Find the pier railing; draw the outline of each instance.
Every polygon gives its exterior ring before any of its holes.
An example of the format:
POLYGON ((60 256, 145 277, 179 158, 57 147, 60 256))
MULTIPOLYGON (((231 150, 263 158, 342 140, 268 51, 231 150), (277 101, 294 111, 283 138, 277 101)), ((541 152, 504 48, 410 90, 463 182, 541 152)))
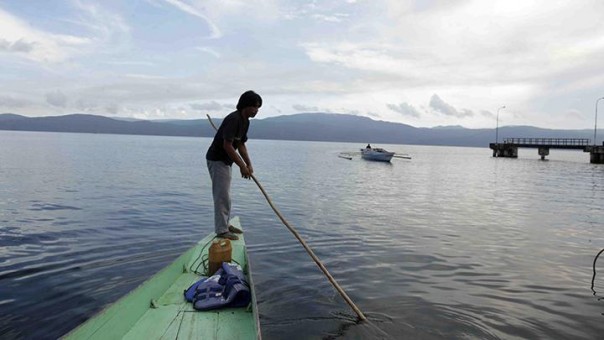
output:
POLYGON ((585 138, 504 138, 504 144, 510 144, 519 147, 532 147, 539 148, 537 147, 558 148, 579 149, 583 149, 590 145, 590 140, 585 138))
POLYGON ((590 140, 586 138, 504 138, 502 143, 490 143, 489 146, 493 151, 493 157, 518 158, 518 148, 538 148, 538 153, 542 160, 545 160, 545 156, 549 155, 549 149, 579 149, 590 153, 590 163, 599 164, 604 164, 604 141, 602 146, 596 145, 590 145, 590 140))

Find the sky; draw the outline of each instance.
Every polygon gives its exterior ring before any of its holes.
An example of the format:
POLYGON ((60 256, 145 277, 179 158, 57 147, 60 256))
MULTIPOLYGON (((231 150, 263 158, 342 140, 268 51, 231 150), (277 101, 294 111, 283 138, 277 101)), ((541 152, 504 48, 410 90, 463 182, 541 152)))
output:
MULTIPOLYGON (((201 119, 207 114, 219 118, 233 111, 241 92, 254 89, 264 100, 257 119, 312 111, 349 114, 422 127, 458 125, 469 128, 493 128, 514 124, 563 129, 594 129, 597 99, 604 96, 604 0, 559 1, 505 0, 343 0, 339 1, 219 0, 96 0, 0 0, 0 113, 14 113, 32 117, 83 113, 144 119, 201 119)), ((604 99, 597 106, 604 112, 604 99)))

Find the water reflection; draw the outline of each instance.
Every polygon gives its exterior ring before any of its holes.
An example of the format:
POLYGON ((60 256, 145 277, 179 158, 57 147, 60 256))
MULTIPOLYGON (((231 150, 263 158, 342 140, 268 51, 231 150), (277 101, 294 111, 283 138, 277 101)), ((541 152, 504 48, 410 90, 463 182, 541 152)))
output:
MULTIPOLYGON (((413 154, 413 160, 395 160, 389 164, 337 158, 338 152, 357 146, 343 143, 253 141, 248 147, 254 158, 256 175, 277 206, 371 322, 356 324, 354 315, 290 233, 275 216, 252 181, 233 181, 233 211, 243 222, 258 294, 263 335, 268 339, 370 338, 401 337, 429 339, 458 338, 554 338, 593 339, 603 335, 602 308, 586 288, 594 245, 604 241, 601 231, 604 172, 586 161, 581 153, 565 153, 562 158, 540 163, 534 154, 514 160, 492 158, 489 149, 412 146, 386 146, 393 150, 413 154)), ((210 185, 203 158, 209 139, 61 134, 2 133, 3 147, 0 151, 0 333, 5 338, 57 338, 89 316, 128 292, 211 231, 212 209, 210 185), (63 150, 60 157, 49 157, 48 147, 63 150)), ((591 290, 599 294, 595 258, 591 290)))

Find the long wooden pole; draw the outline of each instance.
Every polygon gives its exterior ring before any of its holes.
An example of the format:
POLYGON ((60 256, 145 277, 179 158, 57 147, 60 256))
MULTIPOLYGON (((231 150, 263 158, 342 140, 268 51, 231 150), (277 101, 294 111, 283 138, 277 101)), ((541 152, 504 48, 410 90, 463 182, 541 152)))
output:
MULTIPOLYGON (((365 316, 336 281, 312 250, 293 227, 287 222, 283 216, 275 206, 270 198, 260 183, 253 174, 250 175, 259 188, 269 204, 282 222, 294 235, 302 245, 307 252, 342 297, 358 316, 361 321, 367 320, 365 316)), ((209 121, 215 130, 217 130, 209 115, 207 115, 209 121)))

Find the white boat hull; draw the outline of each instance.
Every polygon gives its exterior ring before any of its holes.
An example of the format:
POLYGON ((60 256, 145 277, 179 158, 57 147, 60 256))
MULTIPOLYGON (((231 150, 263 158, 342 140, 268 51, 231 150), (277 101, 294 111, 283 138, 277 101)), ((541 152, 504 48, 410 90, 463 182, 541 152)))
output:
POLYGON ((366 149, 361 149, 361 155, 363 159, 373 161, 390 162, 395 153, 393 152, 388 152, 384 150, 366 149))

